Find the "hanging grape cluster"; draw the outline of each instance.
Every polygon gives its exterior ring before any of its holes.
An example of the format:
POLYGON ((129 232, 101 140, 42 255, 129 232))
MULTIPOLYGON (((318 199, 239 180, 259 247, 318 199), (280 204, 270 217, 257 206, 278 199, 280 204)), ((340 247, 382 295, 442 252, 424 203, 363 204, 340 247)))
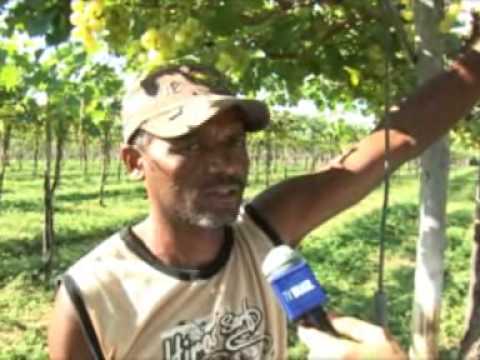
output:
POLYGON ((159 65, 163 63, 169 59, 173 56, 174 48, 174 39, 168 32, 164 31, 160 31, 154 28, 150 28, 144 32, 140 39, 141 44, 144 49, 147 50, 147 60, 150 64, 155 65, 159 65))
POLYGON ((93 52, 98 49, 99 46, 97 36, 98 33, 105 29, 105 19, 103 15, 104 9, 104 0, 93 0, 87 1, 79 0, 75 0, 71 3, 72 13, 69 19, 74 26, 72 33, 72 39, 82 42, 88 52, 93 52))
POLYGON ((191 47, 195 45, 195 41, 200 34, 200 26, 197 20, 189 17, 184 23, 174 28, 168 27, 160 30, 153 27, 148 28, 143 34, 140 39, 141 46, 147 51, 145 58, 145 62, 150 66, 154 66, 161 65, 170 60, 176 57, 178 49, 183 49, 191 47))

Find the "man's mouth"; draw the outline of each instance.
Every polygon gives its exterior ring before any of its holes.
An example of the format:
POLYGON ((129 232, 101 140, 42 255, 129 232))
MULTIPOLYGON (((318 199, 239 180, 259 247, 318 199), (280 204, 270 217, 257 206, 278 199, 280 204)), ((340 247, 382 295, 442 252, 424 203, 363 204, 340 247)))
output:
POLYGON ((235 183, 230 185, 219 185, 207 188, 204 192, 204 195, 210 200, 216 203, 222 203, 225 205, 236 204, 241 194, 241 187, 235 183))
POLYGON ((209 196, 211 195, 214 196, 234 196, 240 193, 240 188, 237 184, 233 184, 231 185, 219 185, 207 188, 204 193, 209 196))

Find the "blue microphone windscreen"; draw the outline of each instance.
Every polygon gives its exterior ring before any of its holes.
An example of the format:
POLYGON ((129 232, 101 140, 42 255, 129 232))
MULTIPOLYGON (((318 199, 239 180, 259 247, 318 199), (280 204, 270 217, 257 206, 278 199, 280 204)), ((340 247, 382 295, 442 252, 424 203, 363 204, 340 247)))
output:
POLYGON ((274 252, 279 248, 275 248, 268 254, 264 264, 264 271, 268 268, 267 278, 271 285, 282 307, 286 312, 289 320, 295 320, 315 308, 324 306, 327 300, 326 293, 317 280, 311 269, 298 253, 291 249, 291 257, 286 256, 287 252, 281 245, 280 256, 276 256, 274 252))

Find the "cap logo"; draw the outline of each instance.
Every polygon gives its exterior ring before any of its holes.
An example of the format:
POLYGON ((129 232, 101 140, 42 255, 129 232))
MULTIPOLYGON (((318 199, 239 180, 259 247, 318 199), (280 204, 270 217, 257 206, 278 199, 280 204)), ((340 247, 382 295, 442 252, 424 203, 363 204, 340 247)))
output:
POLYGON ((172 81, 171 83, 170 81, 170 87, 172 94, 174 94, 179 93, 182 85, 180 82, 176 81, 172 81))
POLYGON ((179 117, 179 116, 183 114, 183 106, 181 106, 177 108, 175 113, 172 115, 171 115, 168 117, 169 121, 172 121, 179 117))
POLYGON ((159 95, 168 96, 178 94, 181 92, 182 86, 183 85, 180 81, 173 80, 169 82, 161 81, 163 79, 158 79, 157 82, 157 95, 159 95))

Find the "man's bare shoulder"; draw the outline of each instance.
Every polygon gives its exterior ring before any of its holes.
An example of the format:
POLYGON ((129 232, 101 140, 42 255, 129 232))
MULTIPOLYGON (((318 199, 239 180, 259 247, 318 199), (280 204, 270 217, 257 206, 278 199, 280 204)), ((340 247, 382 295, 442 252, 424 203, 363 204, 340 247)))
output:
MULTIPOLYGON (((87 359, 91 358, 90 351, 84 336, 82 326, 77 312, 65 283, 65 276, 59 288, 56 295, 48 332, 48 346, 51 359, 87 359)), ((82 289, 86 288, 92 291, 92 287, 95 287, 94 276, 92 276, 92 272, 98 275, 102 268, 94 265, 102 262, 105 258, 118 256, 123 245, 121 231, 113 234, 104 240, 97 244, 89 251, 79 259, 67 270, 66 274, 72 278, 78 287, 77 281, 81 281, 82 289)))
POLYGON ((122 242, 123 233, 129 229, 124 228, 96 244, 83 255, 70 267, 68 271, 71 272, 71 271, 81 267, 88 267, 91 262, 105 257, 113 257, 120 256, 124 248, 123 241, 122 242))
POLYGON ((88 347, 83 334, 80 322, 75 309, 67 292, 63 284, 58 289, 48 331, 48 348, 50 359, 90 359, 91 357, 88 347))

